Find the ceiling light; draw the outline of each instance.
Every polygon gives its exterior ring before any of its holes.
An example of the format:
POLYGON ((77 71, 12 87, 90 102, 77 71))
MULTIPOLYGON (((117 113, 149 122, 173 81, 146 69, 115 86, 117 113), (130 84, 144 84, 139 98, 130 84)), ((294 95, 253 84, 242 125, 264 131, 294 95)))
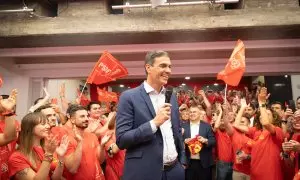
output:
POLYGON ((276 87, 284 87, 286 85, 282 83, 277 83, 273 85, 276 87))
POLYGON ((188 77, 185 77, 186 80, 190 80, 190 77, 186 76, 188 77))
POLYGON ((187 84, 183 83, 180 85, 184 86, 187 84))
POLYGON ((214 83, 214 86, 218 86, 218 83, 214 83))
POLYGON ((122 84, 118 85, 122 88, 125 86, 122 84))
POLYGON ((288 75, 283 76, 286 78, 288 78, 288 75))

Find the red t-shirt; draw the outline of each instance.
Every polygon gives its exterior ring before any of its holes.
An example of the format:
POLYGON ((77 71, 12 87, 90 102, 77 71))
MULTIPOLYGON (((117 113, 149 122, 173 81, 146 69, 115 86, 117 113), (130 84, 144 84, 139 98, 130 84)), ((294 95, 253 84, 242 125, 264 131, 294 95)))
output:
MULTIPOLYGON (((9 179, 9 175, 8 162, 9 157, 15 150, 17 142, 16 144, 16 141, 18 140, 15 140, 3 146, 0 146, 0 180, 5 180, 9 179)), ((5 121, 3 120, 4 121, 0 121, 0 134, 3 133, 4 133, 5 125, 5 121)), ((20 131, 20 125, 18 121, 15 121, 15 125, 18 132, 20 131)))
POLYGON ((227 131, 222 131, 218 129, 215 134, 216 142, 217 140, 217 145, 216 147, 218 160, 224 161, 227 162, 233 162, 233 154, 232 143, 230 138, 226 132, 227 131))
POLYGON ((51 129, 51 133, 55 136, 57 136, 57 138, 59 142, 59 144, 61 140, 64 135, 72 134, 73 133, 72 128, 68 127, 70 126, 65 125, 61 127, 57 126, 56 126, 52 128, 51 129))
MULTIPOLYGON (((39 169, 41 165, 41 163, 44 157, 44 152, 41 146, 35 146, 37 147, 33 147, 33 149, 35 152, 37 156, 40 161, 38 162, 36 162, 37 167, 36 168, 31 164, 29 160, 25 155, 18 151, 15 151, 9 158, 8 165, 9 163, 9 177, 12 177, 17 173, 27 168, 31 168, 34 172, 38 172, 39 169)), ((49 175, 47 179, 51 180, 49 175)))
POLYGON ((236 160, 236 155, 238 151, 245 151, 243 152, 250 155, 251 153, 251 149, 249 145, 249 144, 253 143, 251 139, 249 138, 243 133, 234 128, 233 131, 233 135, 231 136, 233 151, 234 156, 234 160, 233 169, 236 171, 241 172, 245 174, 250 175, 250 160, 243 160, 242 163, 238 163, 236 160))
MULTIPOLYGON (((89 179, 98 180, 104 180, 105 178, 101 169, 99 161, 97 157, 97 152, 99 143, 97 138, 96 135, 92 134, 93 133, 84 132, 83 134, 83 138, 82 157, 81 162, 78 168, 77 173, 73 174, 67 171, 65 167, 66 173, 66 178, 70 180, 91 180, 89 179)), ((73 134, 68 134, 69 140, 70 140, 67 151, 65 156, 67 157, 75 151, 77 146, 77 142, 75 139, 73 134)))
MULTIPOLYGON (((295 174, 298 173, 300 167, 299 166, 299 153, 297 152, 293 152, 294 159, 295 163, 295 174)), ((295 141, 300 142, 300 134, 294 134, 291 139, 295 141)))
POLYGON ((284 139, 284 135, 282 129, 274 126, 275 134, 271 134, 268 130, 258 130, 254 127, 250 129, 249 134, 255 141, 255 142, 252 148, 251 165, 251 180, 283 180, 283 176, 281 166, 281 161, 280 154, 282 143, 284 139))

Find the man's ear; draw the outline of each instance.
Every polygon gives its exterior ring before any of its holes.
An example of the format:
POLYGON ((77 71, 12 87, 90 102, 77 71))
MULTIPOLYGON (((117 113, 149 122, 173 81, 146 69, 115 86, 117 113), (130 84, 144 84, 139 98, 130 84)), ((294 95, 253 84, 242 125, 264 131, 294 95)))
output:
POLYGON ((148 74, 149 74, 151 66, 150 64, 146 64, 145 66, 145 70, 147 73, 148 74))
POLYGON ((75 119, 73 118, 68 119, 70 120, 72 124, 75 124, 75 119))

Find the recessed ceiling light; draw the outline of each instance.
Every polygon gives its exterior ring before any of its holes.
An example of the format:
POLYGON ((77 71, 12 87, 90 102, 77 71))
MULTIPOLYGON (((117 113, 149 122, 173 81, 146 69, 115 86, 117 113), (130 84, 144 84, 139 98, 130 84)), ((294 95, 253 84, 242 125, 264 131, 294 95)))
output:
POLYGON ((186 76, 188 77, 185 77, 186 80, 190 80, 190 77, 186 76))

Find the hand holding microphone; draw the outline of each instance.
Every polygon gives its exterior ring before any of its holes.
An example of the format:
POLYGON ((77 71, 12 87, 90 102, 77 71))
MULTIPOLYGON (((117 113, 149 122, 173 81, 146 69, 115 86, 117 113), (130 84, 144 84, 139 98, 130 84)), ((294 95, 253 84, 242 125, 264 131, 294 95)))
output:
POLYGON ((156 126, 158 127, 162 125, 163 123, 171 118, 171 106, 170 101, 172 96, 173 90, 173 88, 169 86, 169 87, 166 88, 165 97, 165 104, 158 110, 156 115, 153 121, 156 126))
POLYGON ((158 111, 154 119, 153 120, 154 124, 158 127, 162 125, 165 121, 169 120, 171 116, 171 104, 167 103, 165 103, 158 111))

